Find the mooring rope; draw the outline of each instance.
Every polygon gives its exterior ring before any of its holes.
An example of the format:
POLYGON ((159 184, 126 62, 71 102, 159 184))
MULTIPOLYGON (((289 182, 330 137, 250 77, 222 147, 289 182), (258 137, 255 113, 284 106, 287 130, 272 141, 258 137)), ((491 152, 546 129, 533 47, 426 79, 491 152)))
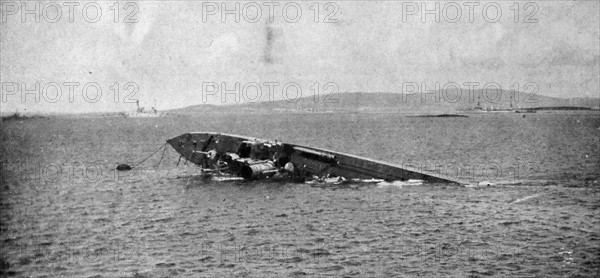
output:
POLYGON ((165 153, 168 148, 165 147, 166 143, 164 146, 163 144, 163 151, 161 155, 160 159, 155 168, 155 170, 158 169, 158 168, 164 157, 165 153))
MULTIPOLYGON (((165 148, 168 143, 166 143, 161 146, 161 147, 156 150, 150 155, 138 163, 134 166, 131 167, 134 168, 135 168, 140 165, 155 154, 162 149, 165 148)), ((164 155, 164 152, 163 153, 164 155)), ((161 159, 162 161, 162 158, 161 159)))

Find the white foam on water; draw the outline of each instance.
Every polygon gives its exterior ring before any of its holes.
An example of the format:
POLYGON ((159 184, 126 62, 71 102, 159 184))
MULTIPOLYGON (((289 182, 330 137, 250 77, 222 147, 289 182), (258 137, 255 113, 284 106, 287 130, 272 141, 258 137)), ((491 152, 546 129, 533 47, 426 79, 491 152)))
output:
POLYGON ((535 195, 531 195, 520 199, 515 200, 515 201, 511 203, 514 204, 526 201, 533 198, 540 196, 542 194, 533 194, 535 195))
POLYGON ((406 181, 400 181, 384 182, 386 181, 379 182, 377 188, 383 188, 394 187, 401 188, 404 186, 416 186, 424 184, 422 180, 411 180, 413 179, 406 181))
POLYGON ((210 178, 212 179, 210 180, 218 182, 237 181, 241 181, 245 180, 241 177, 231 176, 214 176, 210 178))
POLYGON ((478 183, 465 184, 464 187, 472 188, 473 187, 483 187, 494 186, 498 184, 487 181, 482 181, 478 183))

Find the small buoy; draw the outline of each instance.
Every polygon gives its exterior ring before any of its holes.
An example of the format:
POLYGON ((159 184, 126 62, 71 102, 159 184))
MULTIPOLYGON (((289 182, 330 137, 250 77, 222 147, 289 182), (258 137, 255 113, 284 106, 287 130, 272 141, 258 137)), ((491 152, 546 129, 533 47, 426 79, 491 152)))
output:
POLYGON ((127 171, 132 170, 132 167, 126 164, 119 164, 116 168, 116 170, 121 171, 127 171))

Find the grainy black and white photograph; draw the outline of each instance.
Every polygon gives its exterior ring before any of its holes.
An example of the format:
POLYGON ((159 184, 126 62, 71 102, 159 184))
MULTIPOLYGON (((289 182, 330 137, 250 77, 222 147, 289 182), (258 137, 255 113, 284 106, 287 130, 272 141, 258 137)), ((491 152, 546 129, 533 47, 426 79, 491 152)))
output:
POLYGON ((230 0, 224 1, 159 0, 20 1, 0 0, 0 277, 463 277, 600 277, 600 1, 434 1, 329 1, 325 0, 277 1, 230 0))

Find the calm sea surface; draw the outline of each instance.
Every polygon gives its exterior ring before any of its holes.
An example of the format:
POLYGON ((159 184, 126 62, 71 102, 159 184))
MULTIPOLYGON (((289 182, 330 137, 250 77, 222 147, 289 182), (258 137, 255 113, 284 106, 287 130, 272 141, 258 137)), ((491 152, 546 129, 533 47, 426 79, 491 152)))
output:
POLYGON ((571 113, 499 114, 471 115, 467 118, 413 118, 395 114, 219 115, 138 119, 110 118, 58 118, 3 122, 1 128, 2 172, 0 226, 1 270, 2 276, 35 277, 292 277, 300 276, 365 277, 416 276, 579 276, 594 277, 600 275, 600 117, 597 112, 571 113), (437 172, 477 184, 487 180, 492 186, 461 187, 449 185, 392 186, 358 185, 340 187, 290 183, 221 181, 203 180, 192 165, 177 162, 179 157, 172 149, 160 150, 133 172, 114 172, 117 163, 134 164, 149 156, 163 145, 167 139, 189 131, 214 131, 252 136, 330 149, 437 172))

